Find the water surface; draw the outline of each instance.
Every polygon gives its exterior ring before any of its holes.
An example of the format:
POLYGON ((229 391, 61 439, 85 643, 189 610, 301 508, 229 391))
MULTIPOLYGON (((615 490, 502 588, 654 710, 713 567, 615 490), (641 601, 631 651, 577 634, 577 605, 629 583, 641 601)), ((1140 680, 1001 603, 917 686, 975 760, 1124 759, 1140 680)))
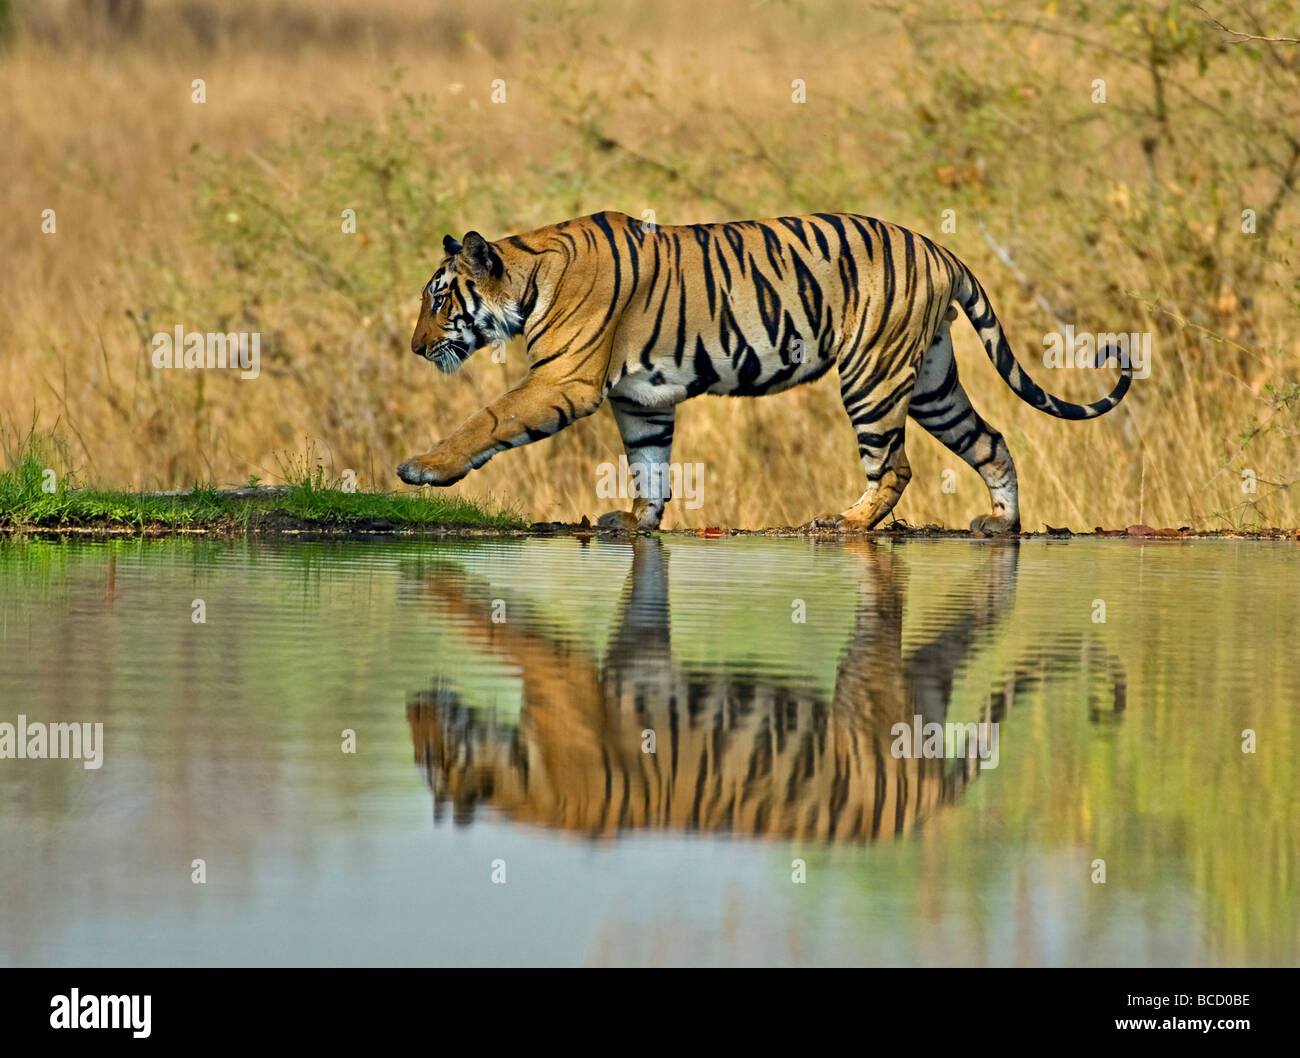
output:
POLYGON ((244 964, 1295 964, 1300 951, 1297 645, 1300 554, 1289 542, 844 542, 671 538, 638 540, 33 542, 0 544, 0 723, 102 722, 103 767, 67 760, 0 759, 0 962, 23 965, 244 964), (985 759, 899 756, 898 724, 996 725, 996 752, 985 759))

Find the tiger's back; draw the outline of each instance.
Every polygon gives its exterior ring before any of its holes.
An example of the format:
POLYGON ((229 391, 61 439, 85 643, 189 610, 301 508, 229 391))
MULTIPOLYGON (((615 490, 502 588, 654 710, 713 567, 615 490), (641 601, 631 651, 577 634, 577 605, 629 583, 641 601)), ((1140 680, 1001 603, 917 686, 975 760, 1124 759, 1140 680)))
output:
POLYGON ((839 214, 655 228, 622 214, 605 213, 587 219, 624 251, 622 256, 631 276, 616 326, 610 366, 611 391, 645 403, 671 404, 701 393, 745 397, 777 392, 820 377, 858 345, 872 348, 875 361, 890 371, 915 371, 921 350, 901 339, 912 333, 934 329, 952 299, 952 272, 937 246, 907 230, 869 218, 839 214), (903 313, 888 309, 900 292, 909 308, 903 313))

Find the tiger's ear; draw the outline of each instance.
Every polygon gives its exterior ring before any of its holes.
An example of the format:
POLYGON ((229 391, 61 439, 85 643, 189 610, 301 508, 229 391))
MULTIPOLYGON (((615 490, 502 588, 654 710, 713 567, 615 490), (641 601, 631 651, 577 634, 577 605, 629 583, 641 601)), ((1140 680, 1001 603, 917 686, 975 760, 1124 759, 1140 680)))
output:
POLYGON ((467 259, 474 273, 481 276, 491 275, 495 279, 500 279, 504 270, 503 262, 493 246, 476 231, 470 231, 464 237, 463 246, 467 259))
POLYGON ((443 245, 445 253, 449 256, 453 256, 461 252, 463 245, 449 234, 444 236, 443 245))

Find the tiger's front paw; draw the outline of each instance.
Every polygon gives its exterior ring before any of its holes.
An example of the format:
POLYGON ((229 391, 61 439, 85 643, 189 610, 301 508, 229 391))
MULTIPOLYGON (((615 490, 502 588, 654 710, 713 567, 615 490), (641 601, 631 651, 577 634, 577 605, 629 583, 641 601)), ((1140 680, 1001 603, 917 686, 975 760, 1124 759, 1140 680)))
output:
POLYGON ((435 451, 411 458, 399 465, 396 472, 400 479, 411 485, 429 485, 439 487, 448 486, 462 479, 468 472, 469 467, 462 468, 451 464, 435 451))

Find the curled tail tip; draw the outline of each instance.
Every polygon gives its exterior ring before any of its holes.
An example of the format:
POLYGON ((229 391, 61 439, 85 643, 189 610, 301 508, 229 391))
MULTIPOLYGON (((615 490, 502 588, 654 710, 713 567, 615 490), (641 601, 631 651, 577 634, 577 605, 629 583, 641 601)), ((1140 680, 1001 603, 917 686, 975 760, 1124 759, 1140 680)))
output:
POLYGON ((1114 362, 1114 366, 1119 367, 1125 375, 1132 376, 1132 366, 1123 346, 1118 345, 1113 342, 1108 342, 1105 346, 1097 349, 1094 355, 1094 366, 1099 368, 1109 366, 1114 362))
POLYGON ((1096 368, 1117 367, 1122 374, 1111 391, 1106 397, 1090 406, 1097 409, 1095 415, 1104 414, 1112 409, 1122 401, 1128 392, 1134 377, 1133 366, 1128 356, 1124 355, 1123 350, 1110 342, 1106 347, 1097 349, 1094 364, 1096 368))
POLYGON ((1006 339, 1004 330, 984 292, 969 270, 963 270, 964 289, 954 290, 955 298, 979 336, 991 361, 1006 384, 1025 402, 1053 417, 1072 420, 1091 419, 1107 413, 1119 404, 1128 392, 1134 377, 1132 364, 1122 348, 1110 343, 1094 353, 1094 366, 1099 368, 1113 365, 1120 369, 1121 376, 1108 395, 1087 405, 1065 400, 1047 392, 1032 379, 1016 359, 1006 339))

